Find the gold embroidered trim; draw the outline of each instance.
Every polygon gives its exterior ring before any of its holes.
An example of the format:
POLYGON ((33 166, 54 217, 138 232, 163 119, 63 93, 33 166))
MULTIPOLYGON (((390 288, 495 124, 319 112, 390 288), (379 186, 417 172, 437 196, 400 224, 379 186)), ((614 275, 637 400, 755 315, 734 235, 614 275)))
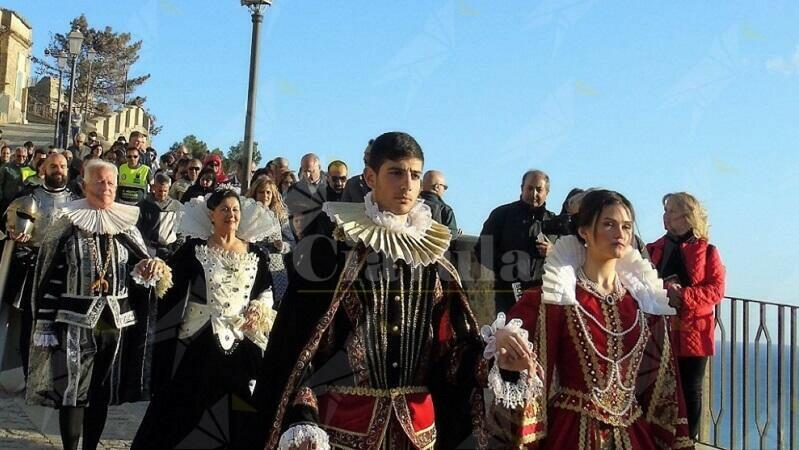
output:
POLYGON ((381 389, 357 386, 359 387, 343 386, 329 386, 328 391, 331 392, 349 395, 354 395, 384 398, 394 398, 394 397, 420 393, 427 393, 428 391, 427 387, 419 386, 409 386, 387 389, 381 389))

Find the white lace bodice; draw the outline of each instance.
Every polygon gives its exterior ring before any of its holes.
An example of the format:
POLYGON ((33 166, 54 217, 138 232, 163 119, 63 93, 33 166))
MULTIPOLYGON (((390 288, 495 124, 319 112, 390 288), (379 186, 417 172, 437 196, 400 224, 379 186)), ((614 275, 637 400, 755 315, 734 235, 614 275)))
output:
POLYGON ((206 285, 206 304, 189 302, 180 332, 180 338, 192 336, 210 320, 214 332, 222 348, 227 351, 233 347, 236 341, 243 339, 245 335, 241 328, 245 321, 243 315, 250 301, 251 292, 256 278, 258 267, 258 256, 253 253, 236 253, 223 250, 210 248, 206 245, 198 245, 195 250, 195 254, 203 268, 206 285))

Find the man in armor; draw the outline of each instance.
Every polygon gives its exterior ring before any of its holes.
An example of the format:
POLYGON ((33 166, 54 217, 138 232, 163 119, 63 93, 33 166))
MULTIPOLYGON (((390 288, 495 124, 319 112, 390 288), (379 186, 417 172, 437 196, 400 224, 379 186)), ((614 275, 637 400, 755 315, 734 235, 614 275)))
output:
POLYGON ((61 209, 54 223, 44 232, 34 274, 32 302, 34 323, 30 354, 26 398, 28 403, 58 409, 61 438, 65 449, 77 449, 82 434, 84 450, 96 448, 103 430, 109 405, 149 399, 149 365, 156 311, 151 286, 161 296, 171 282, 171 273, 162 260, 148 257, 145 245, 137 228, 138 208, 114 202, 118 175, 116 165, 94 159, 84 166, 84 191, 87 198, 69 202, 61 209))
POLYGON ((24 190, 10 205, 7 212, 5 229, 9 239, 5 245, 14 245, 14 250, 5 252, 10 258, 10 262, 2 261, 0 264, 10 264, 9 274, 6 280, 0 280, 5 286, 3 302, 14 306, 21 313, 19 350, 24 373, 27 377, 28 353, 32 319, 31 300, 33 273, 36 263, 38 251, 45 234, 55 220, 56 212, 68 202, 74 199, 73 195, 66 187, 68 169, 66 159, 60 154, 54 153, 49 155, 45 161, 45 175, 44 184, 24 190))

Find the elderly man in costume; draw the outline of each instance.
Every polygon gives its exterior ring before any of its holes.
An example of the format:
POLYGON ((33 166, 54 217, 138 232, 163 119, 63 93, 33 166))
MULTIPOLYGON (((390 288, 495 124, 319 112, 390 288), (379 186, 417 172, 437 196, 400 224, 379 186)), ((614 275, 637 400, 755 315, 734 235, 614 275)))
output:
POLYGON ((76 449, 82 433, 84 450, 96 448, 103 430, 109 405, 146 399, 149 394, 149 365, 155 309, 151 286, 160 296, 168 287, 172 275, 162 260, 148 258, 145 245, 136 227, 139 209, 114 202, 118 174, 115 166, 104 161, 94 160, 86 164, 84 185, 85 199, 69 202, 59 212, 59 217, 47 231, 42 241, 35 272, 33 299, 34 325, 29 364, 27 399, 28 403, 58 408, 61 438, 65 449, 76 449))
POLYGON ((12 305, 21 312, 19 347, 24 372, 27 376, 28 353, 32 322, 31 297, 33 282, 33 275, 39 248, 49 227, 54 223, 56 211, 76 197, 66 188, 67 180, 67 161, 61 154, 51 153, 44 162, 45 177, 43 184, 23 191, 10 205, 5 218, 5 228, 9 238, 4 249, 4 254, 0 267, 7 268, 8 272, 2 281, 4 289, 0 290, 5 305, 12 305))
MULTIPOLYGON (((372 190, 363 203, 325 203, 323 209, 335 222, 337 243, 321 236, 310 236, 298 246, 299 262, 295 257, 296 277, 292 279, 273 328, 264 359, 272 366, 263 381, 257 382, 256 391, 264 387, 273 391, 262 392, 267 432, 266 449, 312 448, 397 449, 456 448, 466 441, 470 448, 487 446, 487 436, 482 432, 483 406, 482 390, 489 365, 482 357, 485 348, 456 271, 443 256, 451 240, 448 228, 432 220, 430 209, 418 198, 424 156, 418 143, 406 133, 390 132, 377 137, 372 146, 365 178, 372 190)), ((497 347, 526 346, 526 336, 508 332, 497 347)))

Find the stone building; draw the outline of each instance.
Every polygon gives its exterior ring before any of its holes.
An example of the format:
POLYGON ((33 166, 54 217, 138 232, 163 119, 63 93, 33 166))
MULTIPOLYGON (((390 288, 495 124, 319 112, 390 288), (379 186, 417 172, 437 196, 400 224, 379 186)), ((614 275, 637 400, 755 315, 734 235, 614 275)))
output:
POLYGON ((9 9, 0 8, 0 123, 24 123, 28 89, 31 73, 32 29, 28 22, 19 14, 9 9))

